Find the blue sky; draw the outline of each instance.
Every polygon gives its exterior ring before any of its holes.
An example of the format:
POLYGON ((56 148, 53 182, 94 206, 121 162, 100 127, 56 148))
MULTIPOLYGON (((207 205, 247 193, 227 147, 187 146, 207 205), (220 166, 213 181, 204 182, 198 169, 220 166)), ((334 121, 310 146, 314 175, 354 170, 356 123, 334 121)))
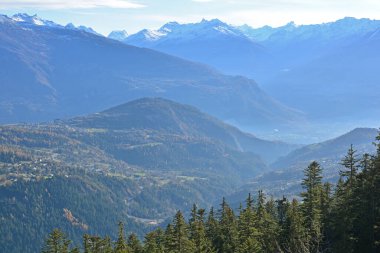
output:
POLYGON ((145 28, 157 28, 169 21, 177 21, 181 23, 198 22, 203 18, 209 19, 218 18, 233 25, 248 24, 254 27, 266 25, 279 26, 295 20, 296 24, 307 24, 327 22, 348 16, 360 18, 365 17, 375 19, 380 19, 380 0, 129 0, 0 0, 0 13, 10 15, 20 12, 38 15, 42 18, 52 20, 61 24, 72 22, 77 25, 84 25, 92 27, 99 32, 107 34, 112 30, 126 29, 130 34, 145 28))

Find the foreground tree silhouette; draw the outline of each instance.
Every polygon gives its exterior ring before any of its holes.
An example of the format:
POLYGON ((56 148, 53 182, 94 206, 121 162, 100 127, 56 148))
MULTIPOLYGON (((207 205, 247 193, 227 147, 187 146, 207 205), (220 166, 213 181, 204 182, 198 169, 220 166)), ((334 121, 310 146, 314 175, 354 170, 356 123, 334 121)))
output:
POLYGON ((168 253, 193 253, 195 248, 194 249, 194 244, 190 241, 189 236, 189 229, 181 211, 178 211, 174 217, 173 224, 169 224, 165 233, 166 237, 166 248, 168 253))
POLYGON ((285 237, 283 248, 285 252, 290 253, 310 253, 310 248, 309 243, 310 239, 304 226, 305 222, 301 210, 300 206, 297 200, 293 199, 292 203, 287 207, 286 212, 284 224, 283 228, 285 237))
POLYGON ((147 253, 162 253, 166 252, 165 249, 165 237, 164 233, 161 228, 158 228, 158 229, 149 233, 145 236, 144 251, 142 252, 147 253))
POLYGON ((321 224, 322 216, 321 204, 322 182, 322 170, 317 162, 313 161, 304 172, 305 176, 302 182, 302 186, 306 190, 300 194, 303 199, 302 210, 303 210, 304 220, 305 227, 310 239, 309 246, 309 251, 312 253, 316 253, 320 252, 320 246, 322 239, 322 222, 321 224))
POLYGON ((261 245, 259 239, 261 235, 257 229, 256 225, 257 223, 257 217, 254 210, 253 201, 251 194, 250 193, 246 201, 246 206, 240 213, 238 220, 239 246, 238 244, 237 252, 242 253, 261 252, 261 245))
POLYGON ((211 241, 206 237, 205 220, 205 209, 197 209, 197 207, 194 203, 193 208, 191 213, 191 217, 189 221, 190 235, 189 239, 193 242, 194 246, 194 253, 210 253, 214 252, 213 247, 212 249, 211 241))
POLYGON ((143 253, 143 248, 140 241, 137 237, 136 234, 132 233, 128 238, 127 244, 131 253, 143 253))
POLYGON ((102 238, 98 236, 92 236, 85 234, 83 238, 84 252, 85 253, 112 253, 113 251, 111 243, 111 239, 108 237, 102 238))
POLYGON ((128 246, 125 239, 124 228, 124 224, 121 222, 119 222, 119 227, 118 238, 115 244, 114 252, 117 253, 129 253, 128 246))
POLYGON ((44 248, 43 247, 42 253, 69 253, 69 247, 71 243, 71 241, 67 239, 66 235, 61 231, 58 229, 54 229, 49 235, 47 239, 46 240, 44 248))

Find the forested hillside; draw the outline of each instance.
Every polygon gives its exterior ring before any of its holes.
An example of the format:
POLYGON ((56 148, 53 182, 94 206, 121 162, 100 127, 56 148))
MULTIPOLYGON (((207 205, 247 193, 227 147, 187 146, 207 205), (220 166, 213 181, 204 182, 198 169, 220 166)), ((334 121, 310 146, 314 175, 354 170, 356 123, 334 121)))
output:
POLYGON ((69 241, 60 230, 54 230, 48 237, 42 252, 91 252, 95 253, 102 252, 144 253, 171 252, 191 253, 212 252, 228 253, 243 252, 247 253, 264 252, 314 253, 321 252, 348 253, 346 252, 374 253, 380 250, 380 134, 376 141, 377 153, 373 156, 365 154, 361 157, 356 156, 356 151, 351 147, 342 162, 344 169, 340 171, 340 180, 334 185, 324 182, 322 175, 322 168, 315 160, 304 171, 304 177, 302 183, 303 191, 300 196, 302 201, 289 200, 285 197, 276 200, 267 197, 260 190, 255 201, 249 193, 244 205, 237 210, 233 210, 224 199, 218 209, 211 208, 206 215, 206 210, 194 205, 191 211, 190 217, 187 221, 181 211, 177 211, 171 223, 167 225, 165 229, 158 229, 146 234, 142 244, 135 234, 130 232, 127 240, 125 236, 123 224, 119 222, 119 233, 117 239, 113 240, 109 237, 85 234, 83 238, 83 249, 77 248, 72 248, 69 241))
POLYGON ((285 143, 267 141, 256 138, 201 112, 195 108, 159 98, 145 98, 121 105, 102 112, 67 120, 58 120, 53 123, 8 125, 0 126, 0 243, 7 252, 37 252, 43 244, 44 236, 54 227, 63 227, 76 244, 80 242, 82 232, 104 235, 111 232, 114 225, 120 219, 139 236, 165 223, 178 209, 187 210, 193 202, 208 206, 220 196, 229 194, 240 185, 256 175, 268 169, 264 160, 274 159, 294 146, 285 143), (273 151, 263 159, 259 156, 269 150, 273 151))

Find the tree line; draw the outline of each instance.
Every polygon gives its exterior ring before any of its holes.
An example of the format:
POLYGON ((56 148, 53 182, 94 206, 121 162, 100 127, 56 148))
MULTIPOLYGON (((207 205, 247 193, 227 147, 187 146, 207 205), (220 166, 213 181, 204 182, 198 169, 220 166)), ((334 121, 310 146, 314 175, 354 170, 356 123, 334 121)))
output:
POLYGON ((341 162, 340 178, 336 185, 323 181, 321 165, 314 161, 304 170, 304 177, 302 181, 303 191, 300 196, 300 200, 295 199, 289 200, 284 197, 280 199, 267 198, 263 192, 259 191, 256 200, 249 194, 244 204, 234 211, 224 198, 218 210, 211 208, 206 215, 206 210, 194 205, 191 211, 190 217, 187 221, 182 212, 178 211, 171 222, 165 229, 159 228, 145 235, 142 243, 134 233, 126 237, 123 223, 119 224, 118 238, 113 242, 110 237, 102 237, 84 234, 82 248, 71 247, 71 242, 60 230, 56 229, 47 237, 42 253, 201 253, 320 253, 324 252, 341 253, 373 253, 380 252, 380 134, 375 143, 377 151, 374 155, 366 154, 360 157, 352 145, 341 162))

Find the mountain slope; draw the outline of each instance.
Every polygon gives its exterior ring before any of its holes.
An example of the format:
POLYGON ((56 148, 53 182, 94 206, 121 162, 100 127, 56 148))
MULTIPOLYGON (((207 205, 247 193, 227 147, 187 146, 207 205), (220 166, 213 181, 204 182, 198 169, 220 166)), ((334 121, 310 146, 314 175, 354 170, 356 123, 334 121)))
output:
POLYGON ((64 122, 76 127, 97 128, 115 130, 124 130, 141 129, 161 132, 170 135, 176 135, 200 138, 205 140, 210 139, 215 140, 236 150, 244 152, 252 152, 259 155, 268 162, 273 161, 277 158, 290 152, 297 145, 290 145, 285 143, 272 141, 267 141, 257 138, 250 134, 244 133, 236 128, 224 123, 219 120, 204 113, 193 107, 176 103, 165 99, 157 98, 144 98, 127 103, 107 110, 99 113, 83 117, 80 117, 64 122))
POLYGON ((179 209, 184 209, 194 203, 207 206, 215 199, 230 193, 240 185, 267 169, 266 165, 258 155, 247 151, 250 149, 269 148, 283 151, 291 147, 283 143, 274 143, 258 139, 205 114, 194 108, 163 99, 146 98, 134 101, 94 114, 66 120, 58 120, 53 123, 8 125, 0 126, 0 239, 0 243, 7 252, 37 252, 42 244, 46 233, 55 227, 63 228, 78 244, 83 232, 93 234, 115 234, 112 229, 119 220, 125 222, 128 231, 142 234, 159 225, 164 226, 167 218, 173 215, 179 209), (240 146, 234 142, 235 138, 242 142, 240 146))
POLYGON ((331 140, 320 143, 308 145, 299 149, 293 151, 286 156, 278 159, 272 166, 277 169, 281 169, 295 167, 302 167, 314 160, 329 164, 336 164, 343 158, 351 144, 362 154, 365 153, 372 153, 376 150, 372 143, 378 134, 378 130, 371 128, 357 128, 348 133, 331 140))
POLYGON ((0 30, 1 70, 0 122, 35 121, 66 117, 98 111, 136 98, 148 96, 161 96, 196 106, 207 112, 226 120, 231 119, 241 122, 251 122, 258 126, 286 125, 298 120, 299 114, 269 97, 252 80, 241 77, 226 76, 208 67, 154 51, 126 45, 119 42, 82 31, 59 27, 41 26, 29 24, 26 30, 24 24, 3 16, 0 30))

